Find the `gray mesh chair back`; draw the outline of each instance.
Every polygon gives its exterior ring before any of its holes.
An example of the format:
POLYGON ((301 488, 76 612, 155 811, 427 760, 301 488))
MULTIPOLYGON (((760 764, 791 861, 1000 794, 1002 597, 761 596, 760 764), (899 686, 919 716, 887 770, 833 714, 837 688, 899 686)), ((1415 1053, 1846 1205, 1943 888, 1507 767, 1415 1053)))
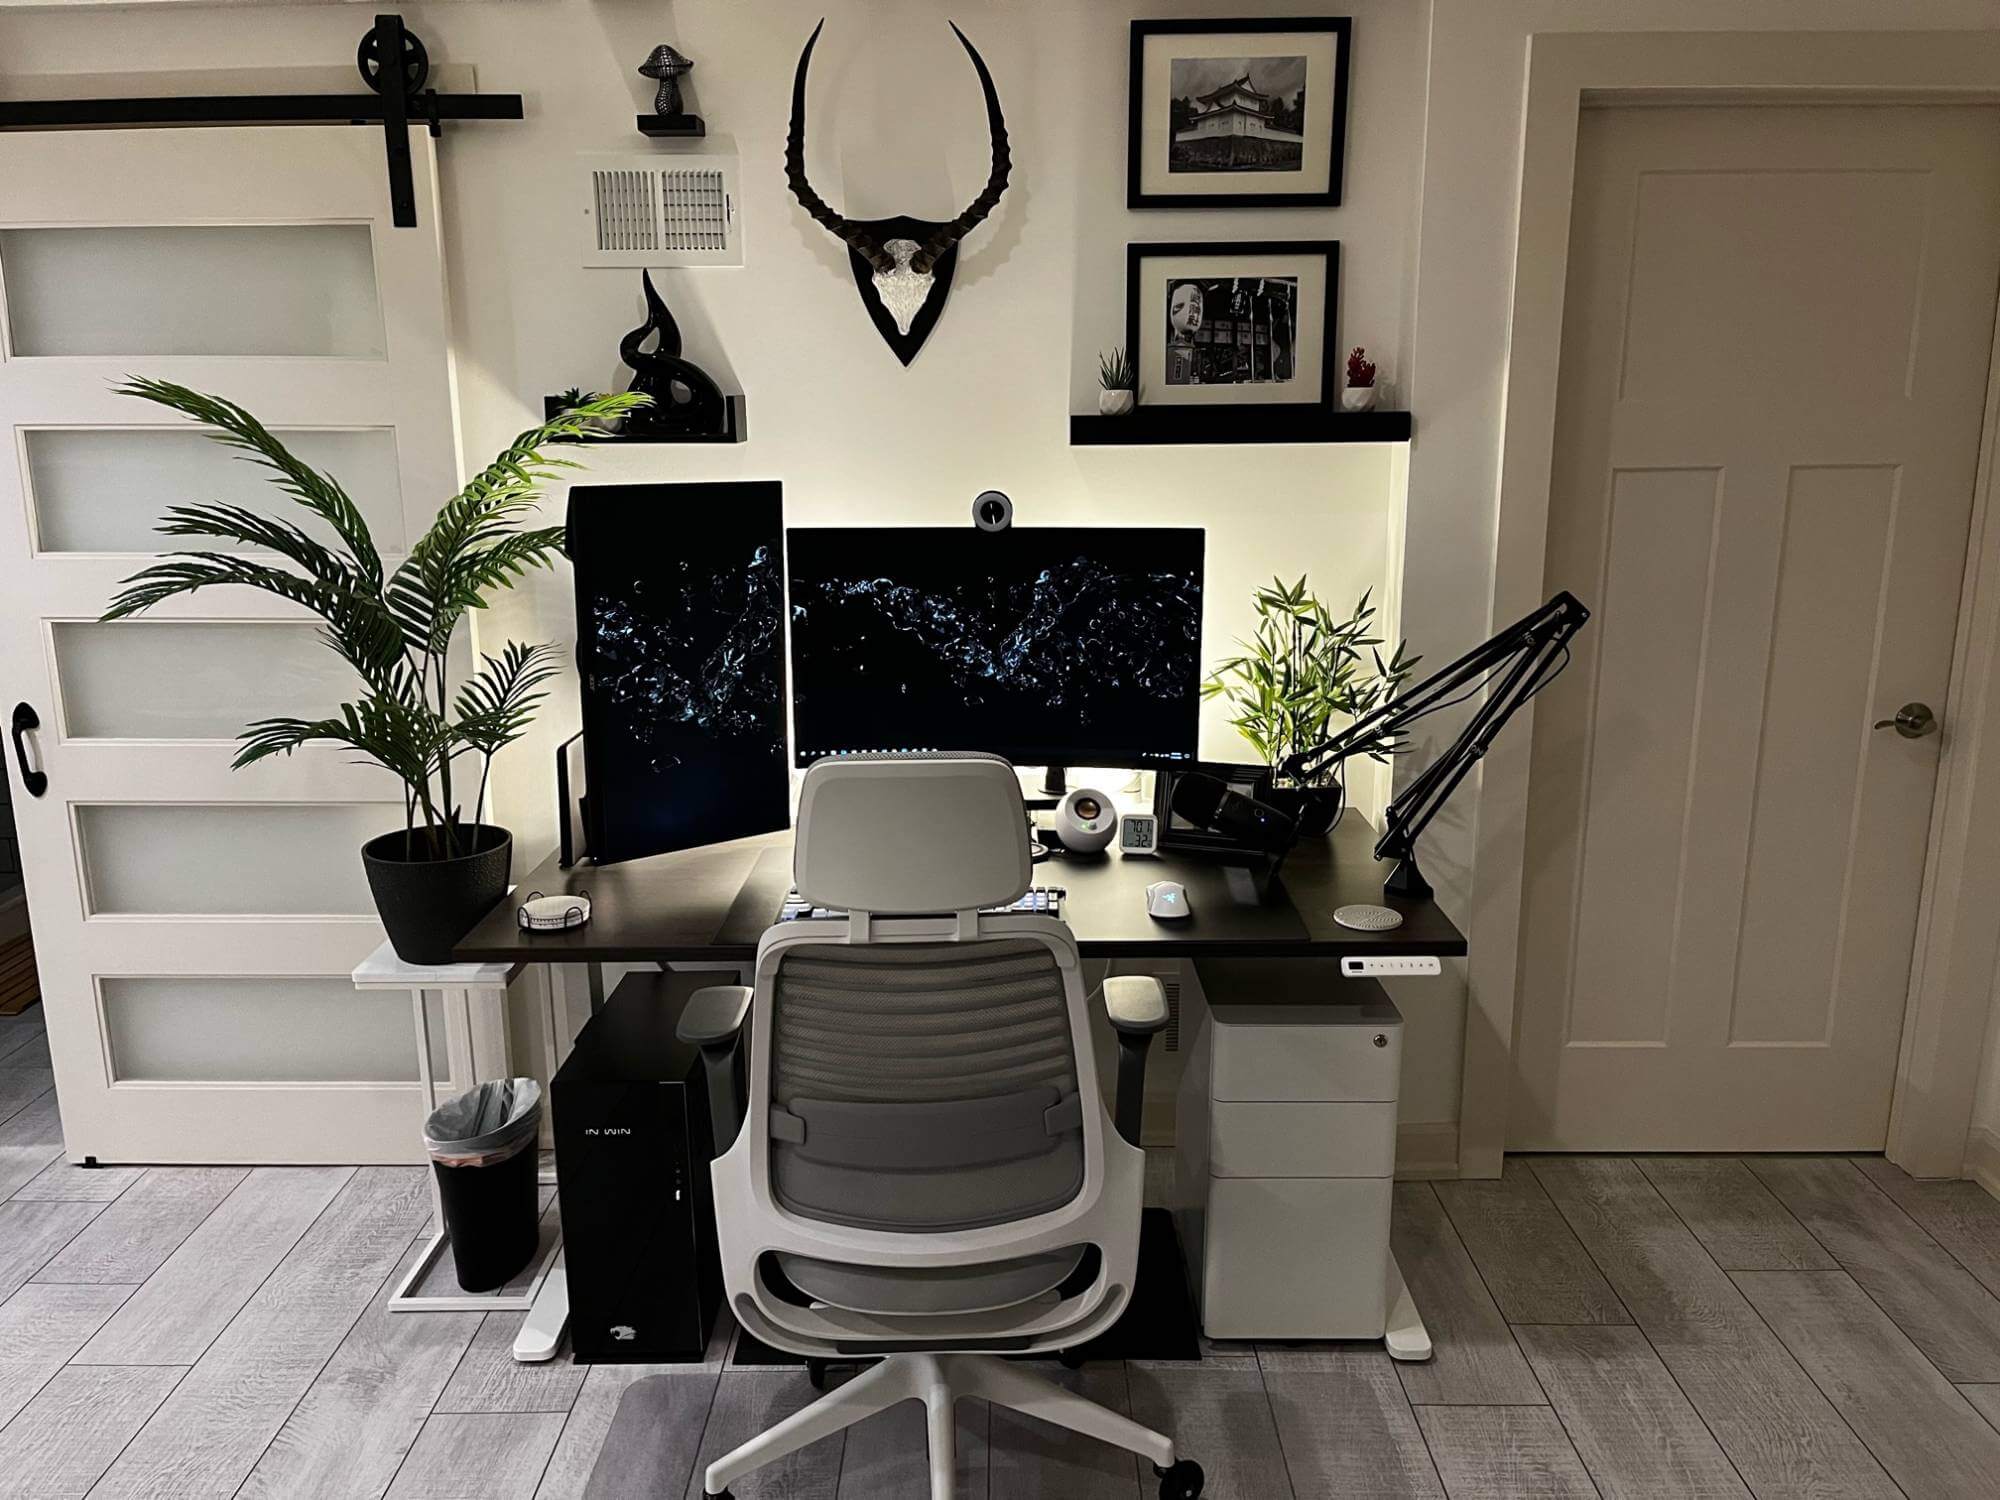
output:
POLYGON ((1081 1102, 1062 976, 1046 944, 992 939, 968 943, 802 947, 785 953, 776 976, 773 1012, 771 1142, 774 1193, 786 1211, 824 1222, 887 1230, 946 1231, 1009 1222, 1060 1208, 1081 1190, 1084 1168, 1081 1102))

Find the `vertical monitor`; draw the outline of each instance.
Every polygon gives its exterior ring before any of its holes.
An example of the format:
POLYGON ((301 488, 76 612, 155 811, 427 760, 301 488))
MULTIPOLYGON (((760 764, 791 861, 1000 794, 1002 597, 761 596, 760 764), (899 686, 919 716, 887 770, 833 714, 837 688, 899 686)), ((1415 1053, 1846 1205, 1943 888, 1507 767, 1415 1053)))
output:
POLYGON ((789 771, 785 750, 785 661, 783 645, 782 490, 777 482, 573 486, 569 496, 568 549, 574 566, 590 854, 605 863, 783 829, 789 825, 789 771))
POLYGON ((803 767, 824 756, 885 751, 989 751, 1026 764, 1133 766, 1194 760, 1197 751, 1204 533, 1200 528, 1017 528, 991 534, 967 528, 794 528, 787 533, 795 759, 803 767))

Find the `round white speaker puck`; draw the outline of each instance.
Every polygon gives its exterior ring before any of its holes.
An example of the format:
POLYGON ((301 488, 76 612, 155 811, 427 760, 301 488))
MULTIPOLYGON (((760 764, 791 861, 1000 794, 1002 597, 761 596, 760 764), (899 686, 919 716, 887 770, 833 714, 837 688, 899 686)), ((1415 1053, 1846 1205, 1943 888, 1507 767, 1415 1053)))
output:
POLYGON ((1399 912, 1382 906, 1362 904, 1353 904, 1340 907, 1332 914, 1336 923, 1352 930, 1371 932, 1387 931, 1402 926, 1403 918, 1399 912))

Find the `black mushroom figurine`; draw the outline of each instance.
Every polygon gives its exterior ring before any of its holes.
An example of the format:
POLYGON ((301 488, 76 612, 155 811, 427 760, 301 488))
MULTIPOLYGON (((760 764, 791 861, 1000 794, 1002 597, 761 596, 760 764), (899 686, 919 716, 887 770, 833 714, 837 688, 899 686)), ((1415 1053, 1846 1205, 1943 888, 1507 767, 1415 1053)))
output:
POLYGON ((680 84, 681 77, 693 69, 694 63, 670 45, 663 43, 656 47, 638 70, 641 75, 659 81, 654 103, 655 113, 662 117, 679 117, 685 113, 680 84))

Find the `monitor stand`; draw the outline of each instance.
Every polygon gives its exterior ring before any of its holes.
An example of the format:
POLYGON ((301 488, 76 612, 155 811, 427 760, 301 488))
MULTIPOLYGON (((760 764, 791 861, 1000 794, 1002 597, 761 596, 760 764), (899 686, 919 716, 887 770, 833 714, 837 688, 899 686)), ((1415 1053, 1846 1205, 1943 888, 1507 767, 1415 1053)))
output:
POLYGON ((1066 767, 1059 765, 1045 766, 1042 784, 1024 796, 1025 806, 1032 812, 1053 810, 1059 806, 1067 792, 1066 767))

